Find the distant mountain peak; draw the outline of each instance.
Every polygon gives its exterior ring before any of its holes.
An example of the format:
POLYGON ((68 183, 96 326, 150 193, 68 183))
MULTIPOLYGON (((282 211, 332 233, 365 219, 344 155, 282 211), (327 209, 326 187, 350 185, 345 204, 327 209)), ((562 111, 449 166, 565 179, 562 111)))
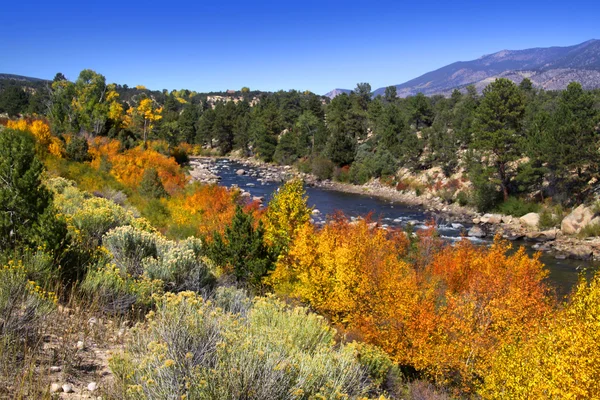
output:
MULTIPOLYGON (((563 89, 572 81, 579 81, 585 89, 600 88, 600 40, 592 39, 573 46, 559 47, 535 48, 520 50, 503 50, 490 54, 485 55, 475 60, 456 62, 428 73, 404 83, 396 85, 398 96, 405 97, 423 93, 427 95, 441 94, 449 96, 454 89, 461 89, 469 85, 475 85, 476 89, 481 90, 496 78, 503 77, 510 79, 518 83, 526 77, 530 79, 536 87, 540 87, 548 90, 556 90, 563 89)), ((385 86, 374 91, 374 96, 383 95, 385 91, 385 86)))
POLYGON ((341 89, 337 88, 325 94, 324 96, 329 98, 332 99, 339 95, 345 93, 345 94, 349 94, 353 91, 352 90, 346 89, 341 89))

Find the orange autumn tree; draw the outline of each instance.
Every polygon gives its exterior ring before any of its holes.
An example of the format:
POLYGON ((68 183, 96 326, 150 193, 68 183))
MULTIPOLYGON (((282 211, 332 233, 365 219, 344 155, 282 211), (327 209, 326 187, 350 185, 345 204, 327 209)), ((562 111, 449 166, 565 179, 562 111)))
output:
MULTIPOLYGON (((226 226, 230 224, 235 213, 235 207, 242 201, 239 191, 234 189, 228 189, 224 187, 216 185, 204 185, 196 183, 191 185, 184 191, 178 193, 167 200, 165 200, 173 223, 181 227, 186 227, 197 236, 205 236, 215 231, 223 233, 226 226)), ((261 215, 256 203, 246 204, 245 211, 253 213, 256 221, 261 215)))
POLYGON ((423 271, 420 278, 422 291, 427 293, 430 303, 435 304, 432 316, 436 322, 434 328, 424 332, 415 332, 414 336, 420 339, 413 344, 418 348, 412 361, 416 368, 424 370, 436 382, 455 385, 463 389, 472 391, 475 383, 487 375, 496 353, 504 344, 516 342, 536 329, 537 323, 549 313, 552 305, 544 279, 547 273, 537 256, 529 257, 522 248, 513 254, 509 254, 510 244, 497 238, 490 247, 475 246, 466 240, 437 253, 432 261, 423 271))
POLYGON ((367 342, 381 346, 397 363, 414 367, 437 383, 450 384, 465 392, 473 391, 477 382, 488 373, 494 354, 505 344, 522 337, 535 328, 536 319, 543 318, 551 308, 543 281, 545 273, 538 259, 528 257, 522 250, 508 256, 509 245, 497 240, 491 248, 475 247, 467 242, 440 248, 431 241, 431 234, 423 238, 415 250, 408 251, 408 242, 403 232, 389 233, 380 229, 370 229, 366 220, 351 224, 338 217, 319 230, 308 223, 299 231, 287 255, 279 260, 275 270, 266 280, 277 292, 300 299, 349 329, 357 331, 367 342))
POLYGON ((173 194, 184 187, 187 182, 187 178, 184 172, 173 157, 169 157, 155 151, 138 146, 138 147, 117 154, 110 159, 112 166, 111 172, 119 181, 128 186, 138 188, 145 170, 152 168, 156 170, 165 189, 169 194, 173 194))
POLYGON ((49 125, 45 121, 39 120, 28 121, 24 119, 20 119, 12 122, 10 119, 7 123, 7 128, 29 132, 34 136, 39 147, 38 150, 45 152, 57 157, 62 157, 64 154, 64 147, 62 142, 56 137, 52 135, 49 125))

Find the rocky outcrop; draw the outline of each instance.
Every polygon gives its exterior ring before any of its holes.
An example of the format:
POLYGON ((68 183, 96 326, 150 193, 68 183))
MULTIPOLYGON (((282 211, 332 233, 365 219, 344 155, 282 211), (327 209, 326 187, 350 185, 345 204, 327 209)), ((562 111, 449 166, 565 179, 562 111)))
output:
POLYGON ((520 223, 524 226, 530 228, 537 229, 539 225, 540 217, 541 216, 537 213, 531 212, 533 213, 530 213, 526 214, 519 218, 520 223))
POLYGON ((570 235, 579 233, 582 229, 590 223, 594 217, 594 213, 590 209, 586 207, 582 204, 576 208, 566 217, 562 220, 561 225, 561 231, 565 234, 570 235))

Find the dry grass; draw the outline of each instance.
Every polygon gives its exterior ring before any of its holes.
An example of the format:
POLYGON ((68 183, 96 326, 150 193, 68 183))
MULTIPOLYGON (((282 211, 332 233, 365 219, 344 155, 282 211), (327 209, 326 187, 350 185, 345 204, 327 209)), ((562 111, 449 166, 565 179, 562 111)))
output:
POLYGON ((109 398, 112 375, 108 367, 109 352, 120 349, 129 324, 125 317, 106 316, 100 312, 100 307, 82 298, 73 292, 68 295, 69 300, 49 315, 37 333, 37 339, 29 343, 14 343, 0 354, 0 398, 13 399, 87 398, 94 398, 98 396, 109 398), (62 385, 67 383, 72 385, 73 393, 50 393, 50 388, 53 383, 62 385), (96 382, 98 388, 92 393, 87 388, 90 382, 96 382))

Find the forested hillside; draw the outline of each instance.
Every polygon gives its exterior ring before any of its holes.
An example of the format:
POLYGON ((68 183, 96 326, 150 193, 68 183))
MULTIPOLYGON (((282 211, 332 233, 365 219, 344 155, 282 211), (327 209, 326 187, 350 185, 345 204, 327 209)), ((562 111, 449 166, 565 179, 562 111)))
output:
POLYGON ((59 135, 69 133, 77 136, 118 138, 126 147, 133 147, 138 140, 162 140, 174 146, 182 142, 199 145, 207 152, 226 154, 235 151, 244 156, 254 155, 267 162, 297 165, 301 170, 314 173, 321 179, 332 179, 360 184, 376 177, 390 185, 422 191, 414 182, 399 179, 395 172, 404 167, 416 174, 432 168, 439 168, 443 175, 429 186, 437 196, 475 206, 481 210, 493 209, 511 196, 538 201, 549 198, 568 205, 585 200, 595 189, 591 186, 598 171, 598 130, 600 91, 585 91, 575 82, 560 92, 535 89, 527 78, 517 86, 505 78, 492 82, 480 96, 472 86, 464 94, 455 90, 450 97, 417 95, 398 99, 394 87, 387 88, 385 94, 372 99, 370 85, 361 82, 351 94, 341 94, 330 101, 313 93, 293 91, 270 93, 251 92, 248 88, 219 94, 200 94, 186 90, 160 92, 106 83, 104 76, 86 69, 75 82, 68 81, 59 73, 53 82, 39 83, 24 88, 14 85, 5 87, 0 94, 0 109, 10 116, 26 113, 48 117, 53 132, 59 135))

